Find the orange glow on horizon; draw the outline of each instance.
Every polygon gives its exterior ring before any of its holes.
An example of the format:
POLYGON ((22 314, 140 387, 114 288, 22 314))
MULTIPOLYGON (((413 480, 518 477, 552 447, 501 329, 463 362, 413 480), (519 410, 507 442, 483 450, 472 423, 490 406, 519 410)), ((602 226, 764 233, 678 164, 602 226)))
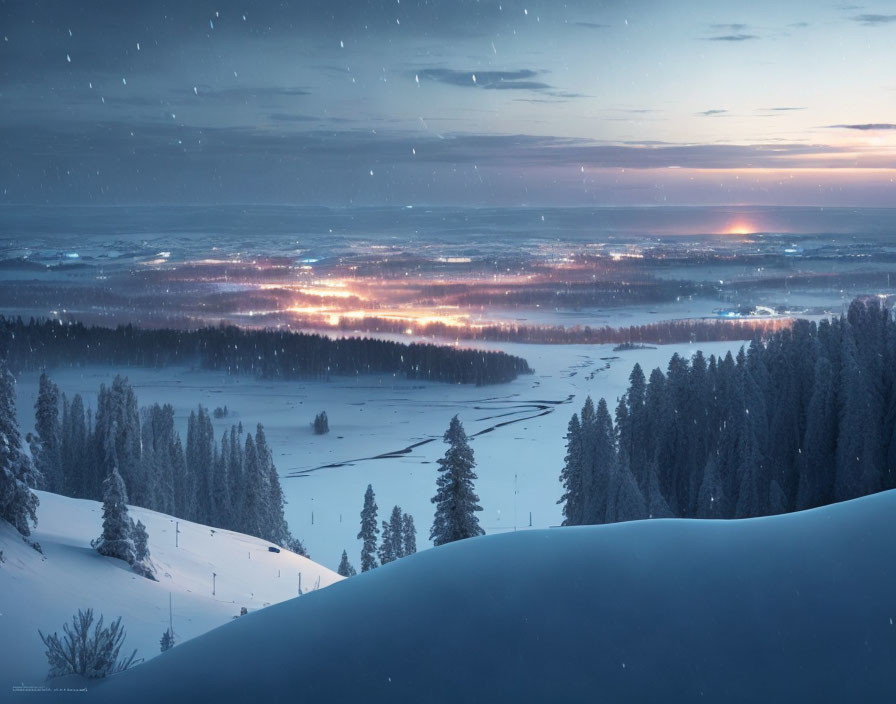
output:
POLYGON ((726 229, 722 234, 731 235, 744 236, 756 233, 756 229, 748 223, 742 222, 735 222, 726 229))

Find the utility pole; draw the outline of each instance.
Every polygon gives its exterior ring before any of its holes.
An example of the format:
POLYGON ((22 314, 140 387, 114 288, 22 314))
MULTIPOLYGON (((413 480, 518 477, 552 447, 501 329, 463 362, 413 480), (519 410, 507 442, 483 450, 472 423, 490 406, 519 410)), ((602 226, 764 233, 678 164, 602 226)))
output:
POLYGON ((217 573, 213 572, 213 597, 216 593, 216 574, 217 573))
POLYGON ((176 547, 179 547, 179 523, 180 522, 176 521, 176 529, 175 533, 176 539, 176 547))
POLYGON ((515 472, 514 477, 514 494, 513 498, 514 512, 514 531, 518 530, 517 529, 517 497, 518 491, 517 484, 518 476, 515 472))

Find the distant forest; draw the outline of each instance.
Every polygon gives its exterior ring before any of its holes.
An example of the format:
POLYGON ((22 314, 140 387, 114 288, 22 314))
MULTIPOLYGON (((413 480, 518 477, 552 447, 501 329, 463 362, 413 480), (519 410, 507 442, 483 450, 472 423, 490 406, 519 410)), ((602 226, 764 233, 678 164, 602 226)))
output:
POLYGON ((531 370, 525 360, 502 352, 465 349, 427 344, 409 344, 366 338, 331 339, 322 335, 273 330, 244 330, 231 326, 207 327, 194 330, 142 329, 130 325, 111 328, 44 320, 9 319, 0 317, 0 350, 4 350, 9 367, 15 371, 103 364, 126 366, 162 367, 175 364, 197 364, 203 368, 237 374, 252 374, 267 379, 326 379, 333 375, 352 375, 386 373, 400 374, 409 379, 483 385, 508 382, 531 370))
POLYGON ((260 423, 254 435, 239 424, 222 433, 219 444, 215 438, 209 412, 201 406, 189 415, 185 446, 174 426, 174 409, 168 404, 139 408, 136 395, 128 380, 117 375, 110 386, 101 385, 95 411, 87 408, 80 394, 69 400, 45 374, 41 375, 35 410, 35 432, 27 436, 35 469, 34 487, 71 497, 98 500, 104 499, 104 480, 117 470, 129 497, 128 503, 211 526, 247 533, 305 554, 304 545, 291 534, 284 516, 284 499, 272 452, 260 423))
POLYGON ((616 407, 614 420, 604 398, 595 406, 590 398, 569 423, 566 461, 562 470, 564 525, 597 524, 654 517, 744 518, 802 510, 858 497, 896 487, 896 324, 890 312, 875 299, 853 301, 846 316, 816 323, 803 320, 762 340, 755 340, 735 357, 705 358, 699 351, 690 361, 674 354, 665 373, 657 367, 647 380, 638 364, 632 370, 629 388, 616 407))
MULTIPOLYGON (((672 344, 676 343, 743 340, 766 335, 790 326, 793 318, 746 318, 732 319, 718 318, 666 320, 622 327, 578 325, 574 326, 544 325, 528 325, 513 323, 457 328, 437 321, 417 326, 420 334, 450 338, 459 336, 464 339, 503 342, 542 344, 672 344)), ((363 323, 369 331, 377 333, 399 333, 406 327, 403 323, 380 318, 366 318, 363 323)), ((341 324, 342 329, 349 330, 358 325, 357 321, 344 320, 341 324)))

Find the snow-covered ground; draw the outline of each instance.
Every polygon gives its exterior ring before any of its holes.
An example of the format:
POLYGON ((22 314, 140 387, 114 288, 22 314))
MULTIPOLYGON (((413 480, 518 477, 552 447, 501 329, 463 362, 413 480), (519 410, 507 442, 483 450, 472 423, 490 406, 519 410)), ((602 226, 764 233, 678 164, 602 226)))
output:
POLYGON ((264 609, 189 642, 137 668, 95 684, 90 702, 277 702, 281 701, 398 702, 705 702, 731 704, 765 702, 892 702, 896 697, 896 601, 895 491, 800 513, 738 521, 659 520, 487 536, 424 551, 303 598, 264 609))
POLYGON ((7 696, 13 683, 40 684, 47 673, 47 660, 37 631, 62 633, 62 627, 78 609, 92 607, 97 615, 104 615, 107 623, 120 615, 128 634, 122 652, 138 648, 138 657, 151 658, 159 653, 159 639, 169 623, 169 595, 175 635, 182 642, 226 623, 244 607, 251 612, 298 595, 299 579, 304 593, 341 580, 337 573, 284 549, 279 554, 268 552, 268 542, 242 534, 210 528, 139 508, 130 508, 131 517, 147 525, 151 558, 156 568, 158 583, 134 574, 126 563, 99 555, 90 546, 90 541, 101 534, 102 504, 95 502, 68 498, 39 491, 39 523, 32 537, 42 545, 43 556, 25 543, 9 524, 0 521, 0 547, 5 561, 0 565, 0 631, 6 644, 0 661, 0 702, 7 696))
MULTIPOLYGON (((737 351, 741 343, 675 344, 613 353, 612 345, 487 345, 525 357, 536 372, 508 384, 480 387, 411 381, 390 376, 335 377, 329 382, 260 381, 255 378, 181 368, 154 369, 97 367, 51 371, 51 377, 69 397, 78 392, 93 407, 100 383, 110 383, 116 372, 125 373, 135 387, 140 405, 171 402, 181 434, 185 435, 187 417, 198 402, 212 409, 227 404, 231 416, 214 422, 217 437, 230 423, 264 424, 287 498, 286 516, 293 533, 302 539, 314 560, 335 569, 344 548, 357 568, 361 543, 356 538, 365 487, 373 484, 382 521, 396 503, 415 517, 420 548, 428 547, 437 469, 435 462, 446 450, 441 438, 453 414, 458 414, 472 440, 479 478, 476 487, 484 509, 479 520, 489 534, 530 527, 543 528, 559 524, 562 518, 557 500, 562 493, 558 478, 565 451, 565 435, 570 416, 581 409, 587 395, 606 397, 612 408, 626 388, 633 363, 640 362, 647 375, 654 367, 666 368, 673 353, 690 356, 700 348, 706 355, 737 351), (323 410, 328 414, 331 433, 316 437, 309 428, 315 414, 323 410)), ((17 387, 19 420, 23 433, 33 428, 38 373, 22 374, 17 387)))

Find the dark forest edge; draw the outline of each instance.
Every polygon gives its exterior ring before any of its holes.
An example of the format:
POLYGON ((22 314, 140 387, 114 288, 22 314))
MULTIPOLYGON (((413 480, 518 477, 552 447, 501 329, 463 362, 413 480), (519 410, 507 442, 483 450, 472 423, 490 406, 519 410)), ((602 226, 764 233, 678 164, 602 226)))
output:
MULTIPOLYGON (((107 501, 106 482, 113 475, 121 484, 122 504, 127 503, 205 525, 250 534, 307 556, 303 543, 291 534, 284 515, 285 502, 271 450, 262 425, 258 423, 254 435, 239 423, 222 432, 219 443, 215 440, 210 413, 201 405, 189 415, 185 445, 174 426, 174 409, 170 404, 139 407, 135 391, 126 378, 117 375, 110 386, 100 385, 94 412, 77 393, 70 400, 45 373, 41 375, 35 410, 35 432, 27 435, 32 461, 22 460, 31 470, 18 478, 29 487, 81 499, 107 501)), ((0 408, 13 409, 11 374, 3 369, 8 381, 0 394, 0 408)), ((11 409, 0 423, 0 431, 19 437, 11 409)))
POLYGON ((253 374, 264 379, 327 379, 333 376, 392 373, 404 375, 407 379, 482 385, 505 383, 532 371, 524 359, 498 351, 486 351, 416 343, 409 344, 359 337, 332 339, 322 335, 276 330, 246 330, 231 326, 205 327, 192 330, 144 329, 129 325, 112 328, 54 321, 0 317, 0 347, 11 370, 19 371, 98 364, 160 368, 171 365, 196 364, 202 368, 236 374, 253 374))
POLYGON ((593 524, 661 517, 744 518, 802 510, 859 497, 896 487, 896 321, 877 299, 858 299, 851 304, 846 316, 817 323, 800 319, 790 328, 753 342, 736 356, 706 358, 698 351, 690 361, 673 354, 666 372, 655 368, 647 381, 639 365, 632 370, 629 389, 618 402, 614 421, 604 398, 595 406, 589 397, 581 413, 572 417, 567 436, 567 452, 562 472, 564 525, 593 524))

